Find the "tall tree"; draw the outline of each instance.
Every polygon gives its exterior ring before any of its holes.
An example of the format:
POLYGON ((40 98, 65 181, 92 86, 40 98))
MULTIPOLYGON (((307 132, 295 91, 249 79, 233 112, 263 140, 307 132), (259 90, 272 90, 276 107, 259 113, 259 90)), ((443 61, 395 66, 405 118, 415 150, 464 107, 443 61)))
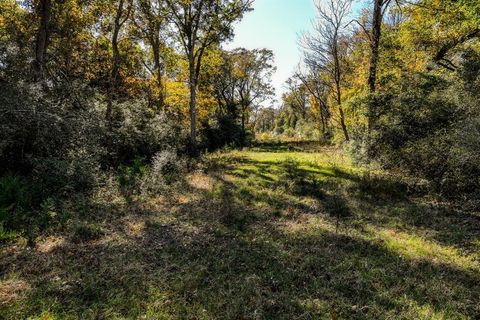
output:
POLYGON ((202 59, 206 49, 213 44, 222 42, 232 36, 232 24, 243 16, 246 11, 250 10, 253 0, 165 0, 169 11, 168 15, 172 24, 175 26, 175 33, 183 49, 188 61, 189 69, 189 81, 190 100, 189 104, 190 122, 190 134, 191 150, 193 154, 197 154, 196 127, 196 98, 197 84, 202 64, 202 59))
POLYGON ((109 89, 109 96, 106 113, 106 118, 109 124, 111 123, 113 115, 113 100, 120 81, 121 81, 120 74, 120 58, 119 41, 119 37, 121 30, 125 23, 128 19, 130 15, 131 9, 131 3, 124 3, 129 0, 118 0, 113 25, 113 29, 111 41, 112 49, 112 66, 110 74, 109 89))
POLYGON ((234 117, 240 116, 240 122, 243 133, 246 131, 245 127, 248 121, 250 113, 252 109, 273 96, 274 91, 271 85, 271 77, 275 69, 273 62, 274 57, 272 51, 267 49, 260 49, 248 50, 243 48, 239 48, 232 51, 223 53, 223 61, 221 75, 214 80, 215 95, 219 104, 223 107, 234 117))
POLYGON ((242 130, 245 134, 245 125, 248 120, 248 114, 253 105, 261 103, 273 95, 274 91, 270 83, 271 81, 271 77, 276 68, 273 65, 273 52, 267 49, 256 49, 251 51, 247 51, 243 49, 238 49, 238 55, 239 59, 238 64, 239 85, 238 89, 238 93, 240 101, 241 111, 241 124, 242 130))
POLYGON ((39 26, 36 34, 35 45, 35 57, 33 65, 34 69, 34 73, 36 80, 42 79, 44 77, 45 67, 45 58, 47 51, 50 30, 49 30, 52 11, 52 5, 51 0, 40 0, 37 4, 36 11, 39 21, 39 26))
POLYGON ((135 13, 133 16, 133 20, 136 28, 139 32, 141 38, 150 48, 152 56, 153 68, 145 64, 150 73, 155 77, 158 91, 158 95, 157 99, 160 106, 164 105, 165 93, 165 85, 163 79, 165 72, 165 64, 162 55, 166 49, 165 40, 163 34, 166 30, 166 15, 165 0, 135 0, 135 13))
POLYGON ((323 80, 320 75, 319 71, 314 69, 310 69, 308 73, 304 73, 300 71, 297 71, 294 76, 296 78, 300 80, 310 95, 310 96, 313 101, 313 105, 317 108, 312 108, 312 114, 313 118, 319 120, 321 127, 321 131, 324 137, 327 135, 328 123, 330 116, 330 112, 328 108, 328 86, 323 80), (313 114, 313 109, 318 112, 314 113, 313 114))
POLYGON ((351 0, 330 0, 325 2, 321 1, 316 1, 317 19, 313 34, 306 35, 303 40, 303 44, 307 51, 305 59, 306 63, 315 69, 327 74, 331 82, 331 87, 339 114, 339 122, 346 141, 350 140, 345 120, 344 110, 342 104, 342 85, 344 80, 343 67, 343 62, 348 53, 345 40, 345 22, 350 11, 351 4, 351 0))

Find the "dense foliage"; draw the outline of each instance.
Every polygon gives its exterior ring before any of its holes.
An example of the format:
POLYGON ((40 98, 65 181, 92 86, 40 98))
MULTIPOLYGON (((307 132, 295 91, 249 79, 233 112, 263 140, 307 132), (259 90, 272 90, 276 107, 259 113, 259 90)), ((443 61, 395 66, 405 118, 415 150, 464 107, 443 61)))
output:
POLYGON ((253 142, 254 132, 260 140, 275 137, 343 144, 359 162, 376 164, 384 168, 405 172, 428 181, 431 190, 451 197, 476 201, 480 192, 479 130, 480 72, 480 7, 475 0, 449 1, 428 0, 411 2, 375 0, 356 18, 351 12, 352 1, 316 1, 317 16, 311 33, 303 35, 300 42, 305 54, 304 62, 287 82, 280 108, 261 107, 275 95, 269 81, 275 69, 273 53, 266 49, 247 50, 241 48, 229 51, 222 49, 222 43, 232 38, 235 22, 251 9, 252 1, 174 0, 163 1, 121 0, 95 1, 7 0, 0 3, 0 162, 2 229, 25 231, 28 224, 49 225, 41 213, 46 203, 55 207, 73 195, 88 195, 109 175, 120 175, 120 183, 152 189, 136 178, 155 180, 149 170, 160 172, 171 183, 183 158, 223 147, 241 147, 253 142))
POLYGON ((366 6, 359 18, 349 12, 352 1, 316 1, 318 16, 311 33, 303 36, 301 41, 305 54, 305 60, 288 82, 289 90, 284 94, 281 108, 261 115, 262 123, 257 132, 269 132, 269 136, 301 140, 307 139, 345 144, 357 161, 375 163, 381 167, 409 173, 430 183, 431 190, 453 198, 477 200, 480 189, 478 152, 479 148, 480 94, 480 7, 477 1, 444 1, 430 0, 411 2, 377 0, 366 6))
MULTIPOLYGON (((106 1, 63 1, 39 0, 23 1, 8 0, 0 2, 0 211, 1 230, 27 232, 53 225, 55 219, 40 218, 44 203, 57 208, 73 196, 89 195, 110 176, 118 174, 120 185, 142 185, 142 190, 151 190, 153 185, 178 179, 180 167, 188 163, 182 158, 206 150, 213 150, 227 145, 238 146, 246 144, 251 136, 250 113, 273 94, 268 85, 272 71, 273 55, 271 51, 238 49, 231 52, 221 49, 221 44, 232 37, 232 24, 251 8, 251 1, 213 1, 209 0, 181 1, 110 0, 106 1), (145 181, 139 182, 136 176, 142 176, 145 181), (229 91, 227 102, 224 91, 229 91)), ((34 239, 35 231, 29 238, 34 239)))

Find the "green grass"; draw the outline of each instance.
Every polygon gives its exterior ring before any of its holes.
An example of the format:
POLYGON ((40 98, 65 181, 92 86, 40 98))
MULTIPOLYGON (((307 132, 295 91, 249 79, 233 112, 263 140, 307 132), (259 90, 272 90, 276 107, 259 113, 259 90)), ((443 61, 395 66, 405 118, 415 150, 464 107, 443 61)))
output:
POLYGON ((32 251, 20 245, 3 247, 0 258, 0 318, 11 319, 125 319, 463 319, 480 318, 480 217, 464 212, 456 212, 437 201, 416 195, 400 182, 387 174, 363 172, 338 150, 299 144, 275 145, 266 144, 249 150, 208 155, 203 171, 190 175, 182 186, 153 198, 139 198, 128 202, 110 189, 100 190, 87 207, 82 206, 87 222, 73 225, 71 232, 46 238, 32 251))

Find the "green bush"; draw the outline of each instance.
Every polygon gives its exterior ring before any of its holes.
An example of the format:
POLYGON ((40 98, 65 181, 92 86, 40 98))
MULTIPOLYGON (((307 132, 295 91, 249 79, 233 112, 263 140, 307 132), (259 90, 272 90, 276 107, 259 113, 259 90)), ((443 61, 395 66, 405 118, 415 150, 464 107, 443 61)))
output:
POLYGON ((467 197, 476 201, 480 199, 480 121, 480 64, 470 56, 466 58, 465 65, 459 72, 447 75, 417 74, 406 76, 400 81, 399 86, 391 89, 388 94, 379 93, 374 97, 369 97, 364 101, 369 107, 372 117, 372 129, 367 139, 357 139, 351 147, 358 160, 372 159, 385 168, 405 170, 416 177, 427 179, 434 191, 448 197, 461 199, 467 197))

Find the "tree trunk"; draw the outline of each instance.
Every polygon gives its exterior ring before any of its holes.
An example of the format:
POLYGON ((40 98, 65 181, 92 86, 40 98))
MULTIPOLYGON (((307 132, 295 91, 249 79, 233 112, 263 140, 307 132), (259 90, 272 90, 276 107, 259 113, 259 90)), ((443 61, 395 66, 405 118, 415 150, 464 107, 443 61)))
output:
POLYGON ((190 75, 189 78, 190 100, 189 106, 190 110, 190 135, 191 151, 192 155, 197 155, 198 151, 197 152, 196 129, 196 74, 194 62, 193 49, 189 52, 189 71, 190 75))
POLYGON ((159 92, 158 103, 160 107, 164 105, 165 93, 164 87, 163 84, 163 66, 161 61, 160 52, 160 39, 156 38, 158 39, 153 40, 152 38, 151 44, 154 58, 154 67, 157 79, 157 83, 159 90, 159 92))
POLYGON ((348 143, 349 139, 350 141, 349 136, 345 122, 345 119, 343 109, 341 106, 342 105, 339 105, 339 109, 340 115, 341 125, 345 138, 345 139, 348 143))
POLYGON ((338 82, 336 85, 337 97, 337 99, 338 107, 340 115, 340 122, 345 138, 346 141, 349 141, 349 136, 347 128, 345 123, 345 119, 344 112, 342 107, 341 98, 341 90, 340 85, 338 82))
POLYGON ((349 141, 349 136, 345 122, 344 112, 342 107, 341 94, 341 88, 340 84, 341 80, 341 69, 339 56, 338 49, 338 41, 337 36, 335 36, 334 43, 333 51, 335 74, 334 74, 336 90, 336 97, 339 111, 340 115, 340 122, 346 141, 349 141))
POLYGON ((40 17, 40 25, 36 36, 35 51, 35 59, 33 64, 34 66, 35 79, 38 80, 43 79, 44 75, 45 67, 45 57, 47 49, 48 43, 49 29, 48 31, 51 15, 51 0, 41 0, 38 6, 38 14, 40 17))
POLYGON ((323 111, 323 107, 321 102, 320 101, 318 102, 319 112, 322 128, 322 134, 325 138, 326 130, 325 121, 323 111))
POLYGON ((241 117, 241 124, 242 134, 245 135, 245 107, 242 106, 241 117))
POLYGON ((112 61, 112 66, 110 78, 107 107, 106 114, 106 119, 109 124, 111 124, 113 117, 113 101, 115 93, 117 88, 120 75, 119 76, 120 58, 120 52, 118 46, 118 38, 121 26, 121 19, 123 12, 123 8, 124 0, 119 0, 118 6, 114 22, 114 27, 111 41, 113 54, 112 61))
POLYGON ((370 64, 369 69, 368 83, 371 94, 376 91, 376 86, 377 68, 379 52, 379 47, 381 34, 382 18, 382 14, 383 0, 374 0, 374 7, 372 23, 371 42, 370 44, 371 48, 370 64))

